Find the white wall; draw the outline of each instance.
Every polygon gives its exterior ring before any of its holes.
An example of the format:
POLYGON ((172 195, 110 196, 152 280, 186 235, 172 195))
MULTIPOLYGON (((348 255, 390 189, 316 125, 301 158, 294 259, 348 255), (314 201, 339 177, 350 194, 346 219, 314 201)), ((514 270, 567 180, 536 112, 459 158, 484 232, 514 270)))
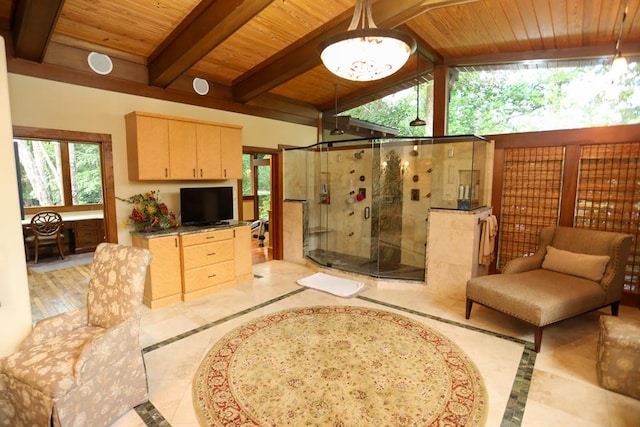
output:
MULTIPOLYGON (((243 145, 276 149, 279 144, 296 145, 309 145, 316 142, 316 128, 246 115, 78 86, 15 74, 8 74, 9 97, 6 92, 6 62, 2 56, 3 73, 0 77, 4 90, 0 89, 1 116, 0 121, 0 174, 4 177, 0 191, 4 202, 1 214, 3 232, 0 274, 0 297, 2 304, 0 311, 0 356, 14 348, 16 344, 25 334, 25 326, 20 326, 23 317, 30 324, 30 309, 25 271, 25 261, 22 249, 22 238, 18 206, 18 197, 10 125, 108 134, 112 136, 115 192, 118 197, 126 198, 134 194, 150 190, 160 190, 161 199, 177 214, 179 209, 179 186, 193 185, 193 181, 171 183, 159 182, 133 182, 128 180, 124 115, 132 111, 141 111, 243 126, 243 145), (10 122, 8 116, 9 104, 11 113, 10 122), (11 292, 8 297, 3 292, 11 292)), ((119 243, 130 244, 131 240, 125 222, 132 206, 122 202, 116 202, 119 243)), ((235 181, 218 181, 214 185, 235 184, 235 181)))
POLYGON ((17 177, 15 171, 15 159, 13 146, 9 97, 4 39, 0 36, 0 183, 0 199, 4 201, 0 212, 0 228, 2 235, 0 243, 0 357, 12 353, 22 339, 31 330, 31 316, 26 267, 24 251, 20 249, 23 245, 23 241, 17 186, 17 177))

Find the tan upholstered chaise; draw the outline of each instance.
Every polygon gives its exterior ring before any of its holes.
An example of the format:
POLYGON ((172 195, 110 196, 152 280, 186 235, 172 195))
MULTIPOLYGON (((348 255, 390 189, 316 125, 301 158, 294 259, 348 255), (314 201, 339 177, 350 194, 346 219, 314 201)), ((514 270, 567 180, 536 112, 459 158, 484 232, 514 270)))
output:
POLYGON ((87 307, 42 320, 36 324, 31 334, 22 342, 18 352, 0 360, 0 425, 15 426, 107 426, 124 413, 147 399, 147 387, 145 369, 139 342, 140 312, 147 267, 153 255, 145 249, 102 243, 97 247, 92 265, 87 296, 87 307))
POLYGON ((610 305, 612 314, 616 317, 622 292, 625 269, 632 237, 626 234, 556 226, 544 227, 540 232, 538 249, 534 255, 513 260, 506 265, 502 274, 491 275, 473 278, 466 283, 466 318, 469 319, 473 303, 475 302, 519 319, 533 326, 536 352, 540 351, 543 327, 568 318, 610 305))

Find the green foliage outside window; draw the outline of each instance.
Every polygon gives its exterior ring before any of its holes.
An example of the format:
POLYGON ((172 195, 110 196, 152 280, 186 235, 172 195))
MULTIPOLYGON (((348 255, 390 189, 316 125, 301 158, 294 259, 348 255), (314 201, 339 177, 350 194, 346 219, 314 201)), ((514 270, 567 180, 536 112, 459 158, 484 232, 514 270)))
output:
POLYGON ((19 173, 19 178, 21 182, 23 207, 27 208, 34 207, 61 206, 65 205, 64 188, 71 188, 72 205, 102 204, 102 176, 101 169, 100 148, 99 144, 83 143, 66 143, 57 141, 37 140, 26 140, 16 139, 20 166, 19 173), (63 164, 65 158, 69 158, 67 166, 63 164), (63 149, 67 155, 62 155, 63 149), (70 174, 65 174, 66 169, 70 174))
MULTIPOLYGON (((484 71, 460 71, 452 81, 448 109, 448 135, 474 134, 478 135, 536 131, 640 123, 640 64, 631 61, 626 72, 620 76, 611 76, 609 65, 577 66, 522 69, 499 69, 484 71)), ((431 108, 432 100, 426 96, 433 82, 420 85, 420 118, 427 120, 427 126, 411 128, 408 123, 416 117, 416 93, 414 88, 404 90, 342 113, 366 121, 399 129, 401 135, 431 136, 432 120, 431 108)))

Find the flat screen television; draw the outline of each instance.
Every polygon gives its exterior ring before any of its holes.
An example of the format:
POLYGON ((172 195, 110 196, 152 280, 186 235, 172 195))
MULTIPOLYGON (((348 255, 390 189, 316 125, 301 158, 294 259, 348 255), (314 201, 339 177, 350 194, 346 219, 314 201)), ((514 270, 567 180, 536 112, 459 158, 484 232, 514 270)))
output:
POLYGON ((182 225, 207 225, 224 224, 233 218, 234 211, 233 204, 233 187, 193 187, 193 188, 180 188, 180 204, 182 225))

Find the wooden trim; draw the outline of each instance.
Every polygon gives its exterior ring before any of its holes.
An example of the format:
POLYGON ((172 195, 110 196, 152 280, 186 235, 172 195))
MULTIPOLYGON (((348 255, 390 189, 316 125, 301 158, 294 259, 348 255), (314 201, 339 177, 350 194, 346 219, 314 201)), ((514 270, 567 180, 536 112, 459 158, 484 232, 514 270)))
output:
POLYGON ((570 145, 565 148, 564 171, 563 175, 562 194, 559 218, 559 226, 573 227, 575 205, 578 180, 578 173, 580 161, 580 153, 581 149, 579 145, 570 145))
MULTIPOLYGON (((444 64, 451 66, 495 65, 513 63, 532 61, 551 61, 564 60, 587 59, 600 59, 611 58, 613 51, 611 45, 607 44, 606 45, 579 47, 575 48, 552 49, 520 52, 498 53, 454 57, 444 58, 444 64)), ((640 43, 624 43, 624 54, 634 54, 640 52, 640 43)))
POLYGON ((64 206, 72 206, 73 204, 72 190, 71 179, 71 172, 69 150, 69 143, 65 141, 60 141, 60 152, 62 165, 62 169, 61 173, 63 178, 63 188, 64 206))
POLYGON ((447 134, 448 99, 448 72, 449 68, 444 65, 436 65, 434 71, 433 109, 433 137, 444 136, 447 134))
POLYGON ((283 259, 283 227, 282 223, 283 219, 282 215, 283 209, 283 195, 284 181, 282 173, 283 169, 283 156, 279 150, 278 153, 272 154, 271 176, 272 182, 272 189, 275 191, 271 194, 272 208, 272 220, 273 224, 269 224, 270 239, 272 235, 276 238, 271 239, 273 251, 272 257, 275 261, 283 259))
POLYGON ((490 140, 495 140, 497 149, 527 147, 536 147, 566 145, 582 145, 607 143, 636 142, 640 141, 640 124, 632 124, 628 125, 623 125, 573 129, 505 134, 487 135, 485 137, 490 140))
POLYGON ((103 197, 104 223, 105 237, 107 242, 118 243, 117 223, 115 205, 115 190, 113 166, 113 156, 111 135, 107 134, 51 129, 38 128, 18 126, 13 126, 13 136, 19 138, 49 139, 76 142, 88 142, 100 144, 101 150, 103 197))

